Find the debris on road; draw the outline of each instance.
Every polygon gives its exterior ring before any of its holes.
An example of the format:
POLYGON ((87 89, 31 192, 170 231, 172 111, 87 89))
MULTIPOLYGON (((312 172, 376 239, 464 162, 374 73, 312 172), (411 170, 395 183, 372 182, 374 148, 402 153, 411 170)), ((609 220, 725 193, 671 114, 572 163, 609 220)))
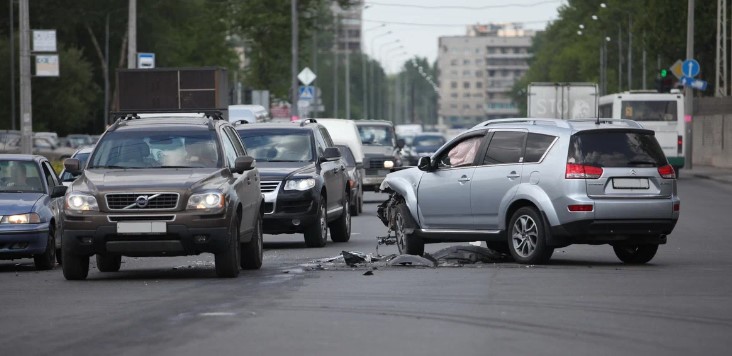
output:
POLYGON ((396 257, 388 261, 388 265, 393 266, 411 266, 434 267, 438 266, 436 262, 427 258, 420 256, 403 254, 396 257))
POLYGON ((366 271, 365 273, 362 274, 365 276, 370 276, 374 275, 373 271, 369 270, 370 271, 366 271))
POLYGON ((346 251, 342 251, 342 255, 346 264, 350 267, 355 267, 357 264, 362 263, 370 262, 372 260, 366 257, 368 256, 359 252, 351 251, 353 252, 346 251))
POLYGON ((504 254, 488 248, 469 245, 456 245, 437 251, 432 254, 440 266, 456 266, 468 264, 483 263, 493 263, 510 261, 510 257, 504 254))

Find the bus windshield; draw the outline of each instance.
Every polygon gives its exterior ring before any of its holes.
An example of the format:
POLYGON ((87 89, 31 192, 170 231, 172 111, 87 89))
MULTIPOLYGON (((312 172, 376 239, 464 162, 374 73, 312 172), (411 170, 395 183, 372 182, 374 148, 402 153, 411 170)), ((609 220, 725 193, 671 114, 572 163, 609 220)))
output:
POLYGON ((677 116, 678 114, 676 101, 622 101, 621 114, 621 118, 636 121, 665 121, 672 122, 677 121, 677 116))

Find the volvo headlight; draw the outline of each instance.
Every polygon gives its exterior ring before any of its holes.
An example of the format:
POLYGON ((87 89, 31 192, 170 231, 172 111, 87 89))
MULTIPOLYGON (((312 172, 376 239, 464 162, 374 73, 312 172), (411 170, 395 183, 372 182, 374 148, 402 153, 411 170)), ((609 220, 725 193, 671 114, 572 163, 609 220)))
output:
POLYGON ((223 208, 225 203, 225 199, 222 193, 218 192, 207 192, 205 193, 192 194, 189 198, 187 206, 187 209, 210 209, 223 208))
POLYGON ((40 223, 40 216, 36 213, 28 213, 24 214, 20 214, 4 216, 0 219, 0 224, 23 224, 36 223, 40 223))
POLYGON ((80 193, 71 193, 66 196, 65 201, 65 207, 70 210, 77 211, 98 211, 99 209, 97 202, 95 197, 91 195, 80 193))
POLYGON ((307 178, 305 179, 292 179, 287 181, 284 188, 286 190, 292 190, 305 191, 311 189, 315 186, 315 179, 311 178, 307 178))

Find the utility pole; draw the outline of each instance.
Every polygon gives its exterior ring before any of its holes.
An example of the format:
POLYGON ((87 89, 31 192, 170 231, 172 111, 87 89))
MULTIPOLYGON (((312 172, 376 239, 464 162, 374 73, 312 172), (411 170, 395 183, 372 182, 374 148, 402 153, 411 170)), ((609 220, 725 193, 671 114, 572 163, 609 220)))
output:
POLYGON ((28 0, 19 0, 19 22, 20 40, 19 44, 20 50, 20 88, 21 138, 21 154, 32 154, 32 111, 31 94, 30 41, 29 6, 28 0))
POLYGON ((109 122, 109 91, 110 87, 109 74, 109 26, 110 16, 108 12, 106 16, 105 31, 105 39, 104 70, 104 124, 103 128, 106 128, 106 126, 109 122))
POLYGON ((129 0, 128 17, 128 68, 133 69, 137 67, 136 59, 137 53, 136 31, 137 13, 136 8, 137 0, 129 0))
POLYGON ((366 74, 366 67, 367 55, 361 50, 360 56, 362 75, 361 79, 362 83, 362 112, 361 119, 367 119, 368 117, 367 84, 366 84, 368 80, 366 74))
POLYGON ((727 15, 726 6, 727 0, 718 0, 717 5, 717 23, 716 46, 715 67, 716 65, 715 92, 715 96, 718 97, 727 96, 727 15))
POLYGON ((297 0, 291 0, 291 25, 292 29, 291 34, 291 105, 291 119, 299 119, 298 100, 298 80, 297 76, 298 72, 298 35, 299 37, 298 21, 297 0))
MULTIPOLYGON (((622 32, 620 24, 618 24, 618 92, 622 92, 622 32)), ((628 83, 629 88, 630 90, 630 83, 628 83)))
MULTIPOLYGON (((684 91, 685 101, 686 150, 685 167, 689 169, 693 168, 692 156, 693 142, 692 118, 693 112, 693 90, 690 86, 686 86, 684 91)), ((686 59, 694 59, 694 18, 695 0, 688 0, 687 27, 686 59)))
POLYGON ((627 73, 628 79, 627 83, 629 92, 632 88, 632 33, 632 19, 630 13, 628 16, 628 43, 627 48, 628 46, 627 65, 627 73))
MULTIPOLYGON (((312 57, 312 65, 315 73, 319 73, 318 64, 318 48, 317 33, 318 35, 317 29, 313 32, 312 57)), ((317 81, 317 76, 315 81, 310 84, 315 87, 313 95, 313 107, 311 111, 312 115, 311 114, 312 118, 316 118, 318 115, 318 103, 319 99, 317 81)))
POLYGON ((340 26, 339 28, 340 20, 340 16, 337 16, 335 26, 335 48, 333 51, 334 64, 333 67, 333 117, 336 118, 338 117, 339 105, 339 82, 338 78, 339 54, 339 36, 340 26))
POLYGON ((346 95, 345 99, 346 119, 349 120, 351 119, 350 94, 350 54, 349 29, 344 27, 345 39, 345 95, 346 95))
POLYGON ((14 0, 9 0, 10 6, 10 32, 9 44, 10 62, 10 80, 11 102, 11 114, 10 118, 12 130, 16 130, 16 108, 15 85, 15 41, 14 37, 15 35, 14 31, 15 27, 14 20, 14 0))

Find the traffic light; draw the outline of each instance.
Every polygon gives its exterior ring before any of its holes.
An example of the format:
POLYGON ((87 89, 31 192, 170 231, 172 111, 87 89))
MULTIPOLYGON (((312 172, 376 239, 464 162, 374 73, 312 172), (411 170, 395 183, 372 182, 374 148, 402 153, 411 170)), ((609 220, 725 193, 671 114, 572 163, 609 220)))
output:
POLYGON ((668 93, 673 87, 673 80, 671 74, 668 69, 660 69, 655 82, 656 86, 656 90, 661 93, 668 93))

